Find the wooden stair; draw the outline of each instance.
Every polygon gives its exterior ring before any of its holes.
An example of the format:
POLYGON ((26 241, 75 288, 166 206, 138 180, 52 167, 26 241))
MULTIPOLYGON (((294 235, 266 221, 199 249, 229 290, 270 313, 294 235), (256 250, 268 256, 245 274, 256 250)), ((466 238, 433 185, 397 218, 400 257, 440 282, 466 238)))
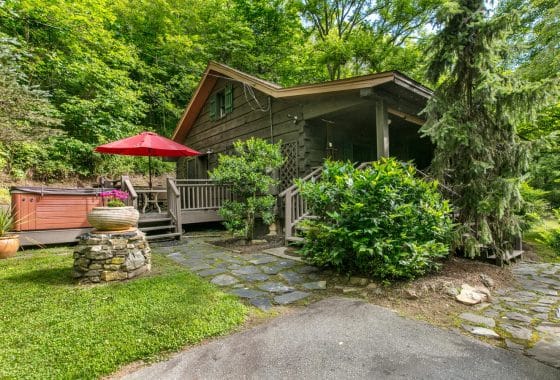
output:
POLYGON ((139 229, 146 234, 146 238, 150 241, 159 240, 163 240, 180 239, 181 233, 176 231, 176 226, 172 218, 165 216, 156 216, 158 217, 140 218, 138 225, 139 229))

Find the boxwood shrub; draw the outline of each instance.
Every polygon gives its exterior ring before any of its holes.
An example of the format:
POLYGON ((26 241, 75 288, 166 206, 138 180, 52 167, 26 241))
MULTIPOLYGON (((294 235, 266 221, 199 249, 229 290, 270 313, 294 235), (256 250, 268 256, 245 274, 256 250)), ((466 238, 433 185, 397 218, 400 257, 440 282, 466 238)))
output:
POLYGON ((302 252, 304 257, 315 265, 332 267, 341 272, 363 274, 387 280, 398 279, 412 279, 439 267, 438 260, 448 255, 452 227, 451 210, 448 202, 442 198, 437 189, 437 183, 417 177, 413 165, 390 158, 380 160, 363 169, 357 169, 350 163, 327 161, 321 178, 314 182, 298 181, 298 186, 314 217, 303 224, 305 240, 302 252))

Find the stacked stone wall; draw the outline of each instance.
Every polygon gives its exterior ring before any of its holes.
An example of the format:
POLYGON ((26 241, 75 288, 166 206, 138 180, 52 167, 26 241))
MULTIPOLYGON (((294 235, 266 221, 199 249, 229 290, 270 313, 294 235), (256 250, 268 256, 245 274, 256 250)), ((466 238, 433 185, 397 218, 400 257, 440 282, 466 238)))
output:
POLYGON ((81 236, 80 241, 74 252, 73 277, 77 279, 82 283, 93 283, 115 281, 128 279, 138 276, 151 270, 151 251, 144 233, 138 230, 133 231, 106 233, 88 233, 81 236))

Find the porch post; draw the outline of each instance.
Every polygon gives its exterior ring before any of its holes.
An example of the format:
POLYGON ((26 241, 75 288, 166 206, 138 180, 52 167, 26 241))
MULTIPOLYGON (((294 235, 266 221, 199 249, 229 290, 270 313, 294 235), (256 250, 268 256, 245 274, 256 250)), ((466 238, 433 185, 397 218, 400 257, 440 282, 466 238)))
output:
POLYGON ((389 140, 388 117, 387 104, 382 100, 375 100, 376 122, 376 133, 377 159, 389 156, 389 140))

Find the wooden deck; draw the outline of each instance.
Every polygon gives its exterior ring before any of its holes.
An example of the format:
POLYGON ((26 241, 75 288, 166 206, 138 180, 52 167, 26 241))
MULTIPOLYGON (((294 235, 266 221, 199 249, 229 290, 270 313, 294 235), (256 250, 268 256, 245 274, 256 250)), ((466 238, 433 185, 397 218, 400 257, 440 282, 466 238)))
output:
MULTIPOLYGON (((150 189, 143 187, 135 187, 127 177, 123 177, 119 182, 110 184, 104 183, 105 186, 112 185, 129 193, 128 205, 135 207, 140 212, 139 228, 146 233, 149 240, 169 238, 180 238, 184 225, 208 222, 215 222, 223 220, 217 212, 225 200, 233 198, 227 186, 222 186, 210 180, 180 180, 168 179, 165 187, 158 187, 150 189)), ((51 212, 48 216, 48 221, 54 220, 59 221, 67 220, 68 207, 65 207, 67 199, 71 200, 70 206, 74 211, 73 215, 80 223, 73 225, 56 224, 26 225, 25 230, 18 231, 22 246, 29 246, 77 242, 80 235, 92 230, 86 221, 87 212, 100 202, 92 202, 92 197, 99 201, 98 196, 90 195, 86 197, 58 196, 55 200, 63 206, 50 207, 51 212), (85 204, 77 207, 81 203, 85 204)), ((34 205, 44 198, 42 194, 26 195, 26 199, 32 196, 34 200, 34 205)), ((35 220, 38 212, 28 212, 28 220, 35 220)), ((20 213, 28 210, 20 207, 20 213)), ((20 200, 22 194, 17 194, 20 200)), ((27 206, 29 202, 25 203, 19 202, 27 206)), ((53 202, 48 200, 49 205, 53 202)))

